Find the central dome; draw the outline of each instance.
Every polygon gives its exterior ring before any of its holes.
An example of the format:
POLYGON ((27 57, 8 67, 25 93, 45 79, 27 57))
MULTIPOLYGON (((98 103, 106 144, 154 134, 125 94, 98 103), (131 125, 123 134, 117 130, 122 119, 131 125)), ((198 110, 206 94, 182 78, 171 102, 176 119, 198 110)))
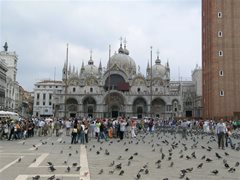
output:
POLYGON ((163 80, 167 71, 166 67, 162 65, 160 60, 158 56, 155 62, 155 65, 153 65, 152 70, 152 74, 153 78, 160 77, 161 77, 163 80))
POLYGON ((127 74, 132 73, 132 74, 136 74, 136 64, 134 60, 129 56, 129 51, 125 48, 127 47, 122 48, 122 43, 119 48, 118 53, 117 53, 110 57, 108 64, 108 69, 114 67, 112 66, 116 65, 120 68, 127 74))
POLYGON ((89 60, 87 65, 84 66, 84 72, 85 76, 90 75, 92 75, 97 76, 98 74, 98 69, 94 64, 93 60, 92 59, 92 54, 90 57, 90 60, 89 60))

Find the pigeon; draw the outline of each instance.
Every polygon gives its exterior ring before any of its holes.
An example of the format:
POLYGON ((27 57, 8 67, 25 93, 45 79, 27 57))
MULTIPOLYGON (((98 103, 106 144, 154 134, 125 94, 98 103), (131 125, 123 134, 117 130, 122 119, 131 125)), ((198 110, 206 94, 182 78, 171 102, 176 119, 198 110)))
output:
POLYGON ((170 166, 168 167, 173 167, 174 163, 175 162, 171 162, 170 166))
POLYGON ((122 163, 118 164, 114 167, 117 169, 121 169, 122 168, 122 164, 120 164, 122 163))
POLYGON ((114 161, 108 166, 111 167, 115 164, 115 161, 114 161))
POLYGON ((123 175, 124 173, 124 171, 122 169, 119 174, 119 175, 123 175))
POLYGON ((148 163, 144 165, 143 168, 147 168, 148 166, 147 165, 148 163))
POLYGON ((213 173, 215 175, 219 174, 218 173, 218 170, 214 170, 210 172, 213 173))
POLYGON ((180 177, 178 178, 183 179, 184 178, 186 174, 184 173, 180 174, 180 177))
POLYGON ((209 158, 208 159, 207 157, 206 162, 211 162, 213 160, 209 158))
POLYGON ((67 172, 70 172, 71 169, 68 165, 67 170, 67 172))
POLYGON ((69 157, 73 154, 69 153, 69 155, 68 153, 69 157))
POLYGON ((49 166, 53 166, 53 163, 51 162, 47 162, 49 166))
POLYGON ((197 167, 198 168, 202 168, 203 164, 204 163, 200 163, 197 167))
POLYGON ((229 155, 226 151, 225 154, 224 152, 225 156, 229 156, 229 155))
POLYGON ((131 162, 129 159, 128 164, 129 167, 131 163, 131 162))
POLYGON ((129 149, 127 148, 125 149, 126 153, 129 149))
POLYGON ((236 162, 235 165, 235 167, 238 167, 239 166, 239 162, 236 162))
POLYGON ((32 176, 32 180, 39 180, 41 178, 39 177, 41 176, 37 175, 33 177, 32 176))
POLYGON ((114 170, 110 170, 109 173, 109 174, 113 174, 114 172, 114 170))
POLYGON ((218 159, 219 159, 223 158, 216 152, 215 154, 218 159))
POLYGON ((128 160, 132 160, 133 158, 133 156, 130 156, 128 160))
POLYGON ((73 167, 77 166, 78 163, 73 163, 72 166, 75 166, 73 167))
POLYGON ((188 160, 192 158, 187 155, 186 158, 188 160))
POLYGON ((202 159, 202 160, 206 158, 205 154, 201 159, 202 159))
POLYGON ((121 154, 118 158, 119 161, 122 157, 121 154))
POLYGON ((106 149, 105 151, 105 155, 110 155, 110 152, 106 149))
POLYGON ((228 163, 226 163, 223 165, 227 168, 231 168, 230 167, 228 163))
POLYGON ((53 165, 49 167, 50 171, 52 172, 56 170, 53 165))
POLYGON ((161 160, 159 160, 154 163, 157 164, 161 163, 161 160))
POLYGON ((54 145, 53 141, 52 144, 53 145, 54 145))
POLYGON ((192 172, 193 171, 193 167, 191 168, 187 168, 186 171, 188 172, 192 172))
POLYGON ((31 162, 36 162, 36 157, 35 159, 31 162))
POLYGON ((98 155, 101 153, 98 151, 95 153, 98 155))
POLYGON ((149 174, 149 170, 147 169, 145 169, 145 174, 149 174))
POLYGON ((18 160, 18 162, 21 162, 21 156, 18 160))
POLYGON ((138 173, 136 177, 136 179, 140 179, 141 177, 142 176, 138 173))
POLYGON ((103 169, 101 169, 98 174, 101 175, 103 173, 103 169))
POLYGON ((82 166, 78 166, 76 169, 76 171, 79 171, 81 167, 82 166))
POLYGON ((136 151, 133 155, 137 156, 138 154, 136 151))
POLYGON ((228 172, 232 173, 236 171, 236 169, 232 167, 232 168, 229 169, 228 172))
POLYGON ((55 175, 53 175, 51 176, 46 180, 54 180, 55 179, 55 175))

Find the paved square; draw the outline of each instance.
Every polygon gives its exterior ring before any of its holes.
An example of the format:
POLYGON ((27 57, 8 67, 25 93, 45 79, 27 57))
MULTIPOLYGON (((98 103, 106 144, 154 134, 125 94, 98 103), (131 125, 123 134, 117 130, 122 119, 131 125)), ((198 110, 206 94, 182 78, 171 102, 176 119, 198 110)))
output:
MULTIPOLYGON (((41 179, 46 180, 55 174, 55 179, 74 180, 97 180, 102 179, 106 180, 119 179, 145 179, 160 180, 167 178, 170 180, 187 178, 196 180, 209 179, 221 179, 238 180, 240 176, 240 167, 235 164, 240 161, 240 153, 235 148, 234 150, 229 147, 225 150, 217 149, 216 137, 208 135, 193 135, 188 137, 188 140, 182 139, 179 134, 162 133, 146 134, 141 133, 135 139, 127 138, 121 141, 117 139, 111 139, 108 141, 97 142, 96 139, 91 139, 87 146, 78 144, 71 145, 69 136, 62 135, 61 137, 35 137, 24 140, 12 141, 1 141, 0 150, 0 180, 29 180, 38 175, 41 179), (48 162, 52 163, 55 170, 51 173, 48 162), (223 162, 224 158, 230 167, 226 168, 223 162), (186 171, 185 176, 181 177, 181 170, 186 171), (212 172, 214 170, 219 170, 215 176, 212 172), (216 158, 216 153, 220 154, 221 158, 216 158), (207 158, 211 159, 211 162, 206 162, 207 158), (197 167, 202 163, 202 168, 197 167)), ((239 139, 233 139, 233 143, 238 143, 239 139)))

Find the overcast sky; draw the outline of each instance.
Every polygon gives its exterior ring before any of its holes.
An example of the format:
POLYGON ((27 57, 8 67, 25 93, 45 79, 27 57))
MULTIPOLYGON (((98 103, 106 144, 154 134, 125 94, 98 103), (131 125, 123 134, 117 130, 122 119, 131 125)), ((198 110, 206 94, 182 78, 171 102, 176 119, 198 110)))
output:
POLYGON ((32 91, 36 82, 45 79, 54 79, 54 73, 56 80, 61 80, 63 64, 66 58, 66 44, 69 43, 69 63, 80 69, 83 60, 86 65, 92 48, 94 64, 98 66, 101 59, 102 66, 106 67, 108 58, 108 49, 110 43, 112 47, 112 54, 119 49, 120 36, 127 39, 127 48, 130 52, 130 55, 141 68, 141 72, 145 74, 147 63, 150 59, 150 46, 153 46, 153 62, 155 62, 157 49, 159 51, 162 65, 169 61, 171 73, 171 80, 179 80, 179 75, 184 79, 191 79, 191 71, 195 68, 196 64, 201 65, 201 0, 179 0, 113 1, 91 1, 69 0, 0 0, 1 11, 0 18, 0 35, 1 51, 3 45, 7 40, 10 51, 15 51, 18 55, 18 68, 17 79, 20 85, 28 91, 32 91))

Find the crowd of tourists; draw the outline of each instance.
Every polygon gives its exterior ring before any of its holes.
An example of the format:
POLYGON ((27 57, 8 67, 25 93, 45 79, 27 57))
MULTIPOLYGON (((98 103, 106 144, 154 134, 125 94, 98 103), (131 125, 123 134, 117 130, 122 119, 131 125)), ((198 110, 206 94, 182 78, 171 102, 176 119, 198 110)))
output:
POLYGON ((96 139, 98 142, 103 140, 107 141, 112 138, 118 138, 121 140, 124 138, 136 138, 137 134, 147 132, 152 133, 157 130, 165 130, 167 129, 176 133, 182 133, 182 138, 187 138, 187 134, 196 131, 208 134, 217 135, 218 139, 218 146, 223 149, 229 145, 232 146, 231 138, 233 135, 240 140, 240 121, 223 121, 223 119, 218 121, 212 120, 179 119, 170 119, 166 120, 147 118, 144 119, 128 118, 119 117, 115 119, 107 118, 74 118, 65 120, 61 119, 40 118, 24 119, 17 121, 9 120, 11 119, 0 120, 0 139, 15 140, 29 138, 35 136, 59 136, 64 133, 65 135, 70 137, 72 144, 80 143, 83 144, 88 143, 89 139, 96 139))

